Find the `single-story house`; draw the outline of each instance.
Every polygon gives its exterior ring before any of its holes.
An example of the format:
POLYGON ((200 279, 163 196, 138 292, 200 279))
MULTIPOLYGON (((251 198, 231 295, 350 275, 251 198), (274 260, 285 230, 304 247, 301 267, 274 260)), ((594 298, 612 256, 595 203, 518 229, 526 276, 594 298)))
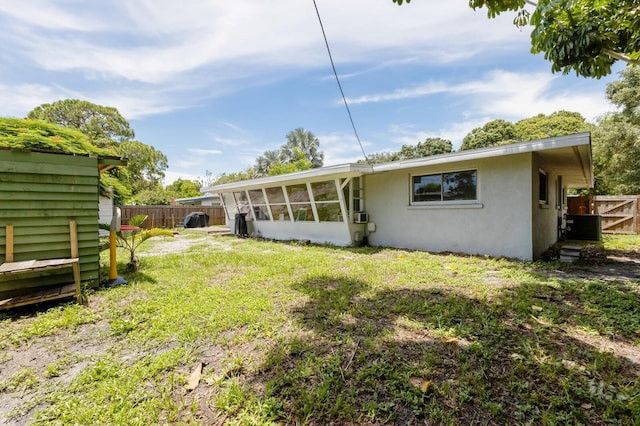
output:
POLYGON ((202 192, 220 195, 225 209, 228 226, 233 227, 236 214, 247 212, 250 233, 267 238, 285 240, 294 239, 345 246, 362 244, 363 240, 372 245, 440 252, 446 251, 515 258, 526 260, 536 259, 558 240, 566 211, 566 191, 571 188, 591 188, 593 184, 591 142, 589 132, 564 136, 373 165, 361 164, 346 164, 319 168, 288 174, 207 187, 202 192))
POLYGON ((220 197, 216 194, 207 194, 199 196, 184 198, 175 199, 175 203, 179 205, 207 206, 221 206, 222 204, 220 197))

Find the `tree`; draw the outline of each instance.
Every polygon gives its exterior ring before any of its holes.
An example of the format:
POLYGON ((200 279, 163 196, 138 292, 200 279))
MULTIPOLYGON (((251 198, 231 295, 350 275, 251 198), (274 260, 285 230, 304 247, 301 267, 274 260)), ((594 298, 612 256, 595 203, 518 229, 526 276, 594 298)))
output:
POLYGON ((170 197, 177 198, 185 198, 196 197, 201 195, 201 189, 202 185, 200 182, 184 179, 179 178, 171 184, 166 186, 165 190, 170 197))
POLYGON ((269 150, 265 151, 263 155, 258 157, 256 160, 254 167, 257 176, 264 176, 268 175, 270 170, 272 166, 281 161, 281 156, 279 150, 269 150))
POLYGON ((134 138, 134 132, 125 118, 120 114, 116 108, 97 105, 81 100, 70 99, 58 101, 50 104, 42 104, 28 113, 28 119, 39 119, 65 127, 74 128, 87 135, 92 144, 99 147, 112 147, 115 143, 134 138))
POLYGON ((357 163, 364 164, 376 164, 390 162, 399 160, 399 152, 379 152, 377 153, 368 154, 366 159, 361 159, 357 161, 357 163))
POLYGON ((311 169, 313 164, 306 158, 305 153, 298 147, 294 147, 292 154, 292 158, 286 162, 282 161, 277 162, 270 167, 268 174, 269 176, 273 176, 278 175, 311 169))
POLYGON ((428 138, 414 146, 408 145, 403 145, 399 153, 399 159, 402 160, 425 157, 442 154, 449 153, 453 150, 451 141, 440 138, 428 138))
POLYGON ((602 119, 599 126, 594 132, 592 140, 594 164, 594 173, 596 181, 596 192, 601 194, 624 195, 640 194, 640 126, 633 125, 630 121, 622 119, 615 114, 602 119))
POLYGON ((303 128, 297 128, 286 135, 287 141, 280 149, 280 158, 283 163, 294 162, 298 161, 299 159, 295 149, 299 148, 304 155, 304 158, 311 163, 312 168, 322 167, 324 158, 324 153, 318 150, 320 142, 314 135, 312 132, 304 130, 303 128))
MULTIPOLYGON (((504 12, 511 11, 518 12, 513 22, 520 27, 530 24, 534 27, 531 36, 532 53, 544 53, 545 58, 552 63, 551 71, 566 74, 573 70, 580 76, 600 78, 611 73, 611 66, 619 60, 636 64, 640 64, 640 3, 636 0, 541 0, 537 2, 526 0, 469 0, 469 6, 474 9, 486 8, 489 17, 493 18, 504 12), (525 4, 536 7, 533 13, 525 9, 525 4)), ((392 0, 398 4, 409 3, 411 0, 392 0)))
POLYGON ((596 127, 594 125, 586 122, 584 117, 580 113, 565 111, 557 111, 547 116, 543 114, 521 120, 515 123, 515 138, 519 141, 526 141, 553 137, 582 132, 591 131, 596 127))
POLYGON ((507 144, 515 142, 517 137, 514 124, 501 119, 497 119, 487 123, 482 127, 474 129, 467 135, 463 138, 463 142, 460 149, 465 150, 487 147, 497 145, 507 144))
POLYGON ((164 172, 168 167, 168 159, 163 153, 150 146, 138 141, 124 141, 116 146, 116 151, 122 156, 128 159, 128 164, 124 172, 119 175, 128 185, 131 188, 134 195, 139 192, 145 189, 153 189, 160 185, 165 176, 164 172))
POLYGON ((640 87, 638 83, 640 79, 640 67, 630 66, 620 73, 621 79, 611 83, 607 87, 607 96, 612 103, 622 108, 622 112, 608 114, 599 120, 599 125, 592 135, 592 141, 594 165, 594 172, 596 179, 596 189, 598 193, 611 194, 640 194, 640 87))
POLYGON ((634 123, 640 124, 640 66, 629 66, 620 72, 621 79, 608 84, 606 91, 607 96, 611 103, 622 108, 622 114, 634 123))

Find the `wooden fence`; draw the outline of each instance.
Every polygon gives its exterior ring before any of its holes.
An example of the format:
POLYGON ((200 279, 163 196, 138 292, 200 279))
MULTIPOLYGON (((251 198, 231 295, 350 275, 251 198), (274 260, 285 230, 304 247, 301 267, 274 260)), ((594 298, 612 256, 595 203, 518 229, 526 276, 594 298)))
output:
POLYGON ((121 223, 126 224, 133 217, 137 215, 143 214, 148 216, 147 220, 143 223, 142 227, 146 229, 155 228, 173 228, 183 225, 185 216, 193 212, 201 212, 206 213, 209 217, 208 226, 225 225, 225 218, 223 206, 175 206, 171 205, 151 206, 120 206, 122 216, 121 223))
POLYGON ((601 215, 602 221, 602 233, 637 234, 640 230, 640 196, 635 195, 633 196, 595 196, 593 199, 593 213, 601 215))

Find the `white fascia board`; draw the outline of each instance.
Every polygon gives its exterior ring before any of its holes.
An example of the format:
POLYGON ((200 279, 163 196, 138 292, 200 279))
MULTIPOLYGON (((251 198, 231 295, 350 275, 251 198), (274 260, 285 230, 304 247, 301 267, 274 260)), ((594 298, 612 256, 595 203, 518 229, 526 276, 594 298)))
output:
POLYGON ((590 133, 587 132, 539 140, 510 144, 457 152, 415 159, 385 163, 373 165, 373 172, 381 172, 450 163, 475 160, 501 156, 534 152, 583 145, 590 145, 590 133))
POLYGON ((289 185, 303 182, 316 181, 320 178, 351 177, 361 176, 372 172, 372 168, 370 165, 350 163, 323 167, 297 172, 242 181, 225 184, 209 186, 201 189, 202 192, 209 193, 215 193, 228 192, 234 190, 243 190, 261 188, 272 186, 285 185, 289 185))

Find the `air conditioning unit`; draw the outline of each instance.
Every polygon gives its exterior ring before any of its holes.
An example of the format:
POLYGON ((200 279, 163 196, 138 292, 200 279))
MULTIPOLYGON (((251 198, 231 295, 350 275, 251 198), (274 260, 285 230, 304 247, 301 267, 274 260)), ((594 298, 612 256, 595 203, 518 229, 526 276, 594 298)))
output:
POLYGON ((363 212, 356 212, 354 215, 354 222, 357 223, 367 223, 369 219, 368 214, 363 212))

